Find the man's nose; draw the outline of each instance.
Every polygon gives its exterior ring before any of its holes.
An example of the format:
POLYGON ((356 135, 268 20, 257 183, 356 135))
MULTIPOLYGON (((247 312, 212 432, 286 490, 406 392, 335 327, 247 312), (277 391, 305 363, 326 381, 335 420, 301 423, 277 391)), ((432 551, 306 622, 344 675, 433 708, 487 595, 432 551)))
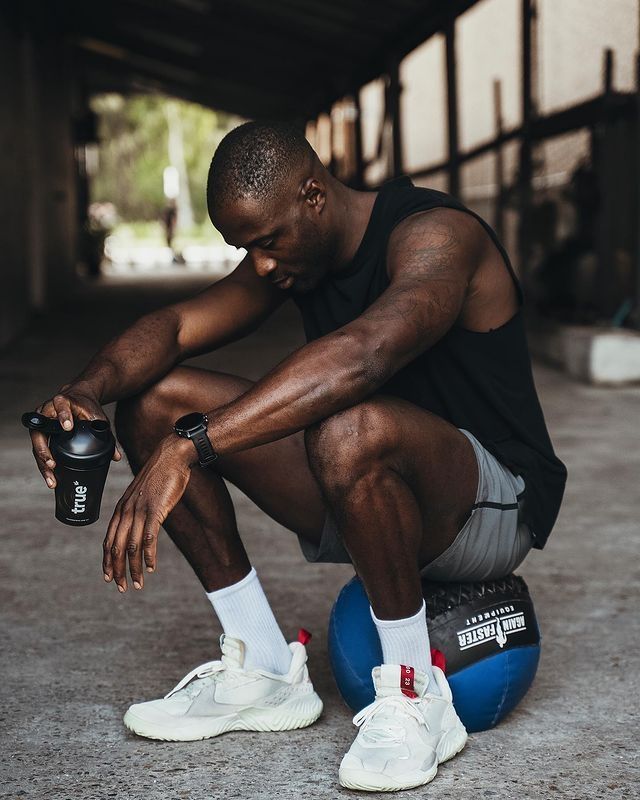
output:
POLYGON ((277 268, 277 261, 272 257, 258 253, 254 253, 253 256, 254 266, 255 270, 259 277, 266 277, 277 268))

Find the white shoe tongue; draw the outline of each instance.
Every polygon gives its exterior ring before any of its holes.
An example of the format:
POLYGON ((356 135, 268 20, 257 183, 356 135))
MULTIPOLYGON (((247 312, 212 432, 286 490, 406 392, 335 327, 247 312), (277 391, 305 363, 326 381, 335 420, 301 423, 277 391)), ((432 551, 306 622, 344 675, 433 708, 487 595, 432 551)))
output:
POLYGON ((227 666, 232 667, 242 668, 244 663, 245 655, 245 644, 240 640, 223 634, 220 639, 220 644, 222 655, 222 660, 227 666))
POLYGON ((424 687, 424 679, 421 673, 417 672, 410 666, 384 664, 373 669, 372 676, 374 685, 377 696, 383 696, 402 695, 410 697, 415 697, 421 694, 424 687))

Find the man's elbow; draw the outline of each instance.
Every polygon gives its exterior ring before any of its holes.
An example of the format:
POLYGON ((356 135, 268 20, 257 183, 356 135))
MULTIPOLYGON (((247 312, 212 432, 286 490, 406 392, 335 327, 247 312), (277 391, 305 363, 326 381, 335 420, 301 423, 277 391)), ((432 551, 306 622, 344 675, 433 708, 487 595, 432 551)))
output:
POLYGON ((387 381, 394 371, 390 349, 382 336, 376 335, 367 335, 358 332, 350 333, 343 332, 340 337, 339 341, 342 352, 349 354, 353 369, 353 379, 365 396, 375 391, 387 381))
POLYGON ((362 365, 363 379, 370 391, 374 391, 384 384, 394 372, 392 366, 389 362, 389 356, 384 346, 380 344, 366 350, 363 356, 362 365))

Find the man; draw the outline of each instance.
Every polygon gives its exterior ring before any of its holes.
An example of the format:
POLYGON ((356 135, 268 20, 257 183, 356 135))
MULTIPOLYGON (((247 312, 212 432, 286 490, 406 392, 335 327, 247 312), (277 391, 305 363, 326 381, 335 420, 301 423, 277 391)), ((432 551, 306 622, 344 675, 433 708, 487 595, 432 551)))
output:
MULTIPOLYGON (((100 351, 82 373, 39 409, 70 427, 72 416, 105 416, 100 405, 117 400, 116 430, 136 477, 116 506, 104 543, 104 579, 127 591, 126 561, 134 588, 144 587, 144 571, 155 571, 158 530, 162 524, 195 570, 223 626, 222 657, 191 672, 163 699, 133 705, 124 720, 135 733, 157 739, 186 740, 210 737, 229 730, 272 730, 309 726, 323 707, 308 678, 304 638, 287 646, 242 544, 224 478, 239 487, 265 512, 298 535, 307 560, 352 562, 367 591, 385 662, 373 671, 376 701, 356 717, 360 730, 339 771, 341 785, 362 790, 394 790, 428 783, 439 764, 463 748, 467 735, 455 712, 444 673, 432 665, 420 577, 454 581, 498 578, 514 570, 532 547, 542 548, 555 521, 567 473, 553 451, 534 388, 522 319, 520 288, 505 251, 487 224, 448 194, 414 187, 408 179, 391 181, 378 192, 354 192, 329 175, 303 136, 290 125, 252 122, 231 131, 214 154, 207 188, 210 217, 227 242, 248 251, 233 274, 193 298, 145 316, 100 351), (177 365, 187 357, 213 350, 252 331, 290 296, 301 310, 308 342, 254 384, 240 377, 177 365)), ((53 463, 43 436, 33 433, 34 451, 45 480, 54 486, 53 463)))

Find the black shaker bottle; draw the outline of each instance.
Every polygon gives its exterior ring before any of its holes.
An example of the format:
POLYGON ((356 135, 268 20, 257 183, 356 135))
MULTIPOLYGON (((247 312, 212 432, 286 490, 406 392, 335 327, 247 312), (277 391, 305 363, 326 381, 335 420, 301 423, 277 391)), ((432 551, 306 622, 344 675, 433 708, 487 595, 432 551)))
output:
POLYGON ((67 432, 57 420, 35 412, 28 412, 22 415, 22 425, 32 430, 38 430, 49 435, 49 448, 56 463, 54 474, 56 479, 55 496, 55 518, 68 525, 79 526, 90 525, 98 520, 102 495, 108 471, 115 449, 115 440, 107 420, 86 420, 74 418, 74 428, 67 432))

